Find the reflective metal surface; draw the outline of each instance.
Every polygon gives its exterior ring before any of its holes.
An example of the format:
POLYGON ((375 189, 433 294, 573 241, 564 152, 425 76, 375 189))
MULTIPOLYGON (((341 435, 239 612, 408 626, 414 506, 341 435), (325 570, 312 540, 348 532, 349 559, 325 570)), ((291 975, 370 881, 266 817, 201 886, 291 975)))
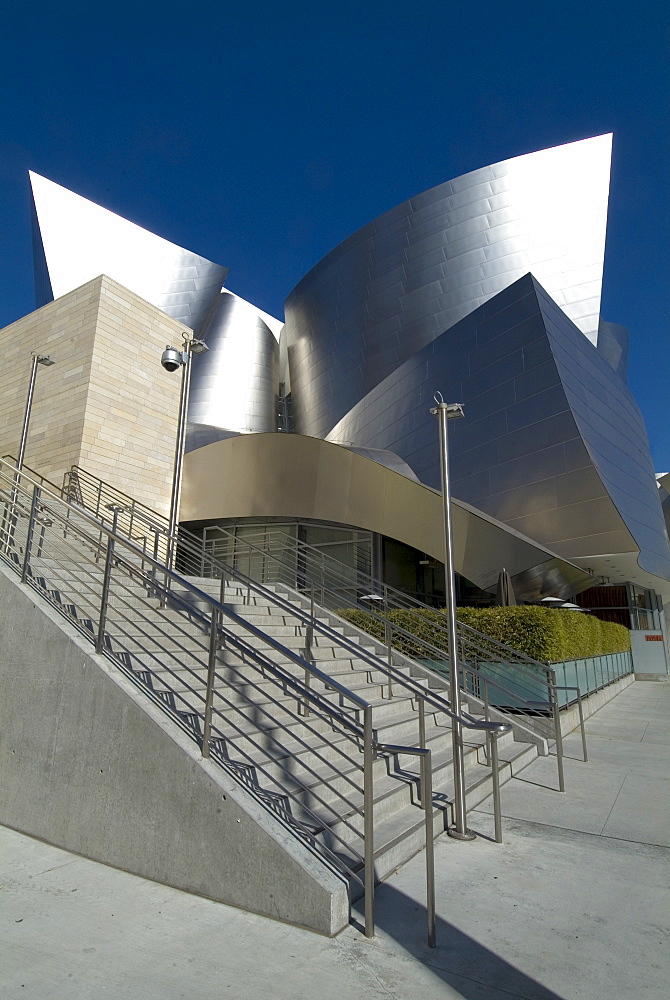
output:
POLYGON ((211 262, 154 234, 45 178, 30 172, 34 213, 33 239, 38 306, 77 288, 101 274, 106 274, 196 332, 200 329, 227 276, 228 268, 211 262))
MULTIPOLYGON (((440 561, 444 558, 441 494, 350 450, 319 439, 287 434, 238 435, 186 454, 180 516, 184 523, 213 522, 231 518, 288 517, 343 524, 394 538, 440 561)), ((484 589, 494 588, 502 564, 511 572, 517 598, 530 600, 549 592, 575 593, 593 584, 593 577, 543 546, 459 500, 453 500, 454 570, 484 589)), ((436 429, 433 425, 433 452, 437 447, 436 429)))
POLYGON ((341 243, 303 278, 286 300, 286 332, 296 431, 324 437, 348 410, 411 355, 530 270, 587 337, 596 343, 604 252, 612 135, 604 135, 510 159, 472 172, 433 188, 377 218, 341 243))
POLYGON ((205 425, 243 433, 273 431, 277 428, 277 396, 279 380, 279 347, 275 335, 257 309, 251 304, 227 291, 223 291, 202 330, 202 336, 206 341, 210 351, 193 359, 192 381, 188 415, 189 423, 205 425))
POLYGON ((468 417, 454 425, 451 447, 453 494, 546 545, 567 559, 640 550, 639 565, 648 572, 670 580, 670 553, 644 425, 636 403, 622 379, 529 274, 486 303, 396 369, 336 425, 328 438, 357 447, 391 449, 410 465, 421 481, 437 487, 440 471, 435 455, 435 431, 427 409, 436 387, 463 402, 468 417))

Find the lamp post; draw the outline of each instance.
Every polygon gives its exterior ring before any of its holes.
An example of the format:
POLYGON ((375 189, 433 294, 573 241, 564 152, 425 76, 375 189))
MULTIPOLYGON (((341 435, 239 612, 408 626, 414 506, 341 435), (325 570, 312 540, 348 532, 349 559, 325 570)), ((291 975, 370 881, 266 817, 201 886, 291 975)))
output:
POLYGON ((46 367, 51 366, 55 363, 49 356, 40 354, 39 352, 32 352, 32 362, 30 379, 23 424, 17 464, 17 469, 19 473, 22 468, 26 447, 36 376, 38 363, 46 367))
POLYGON ((184 333, 182 351, 168 345, 162 355, 161 362, 162 367, 169 372, 173 372, 180 368, 182 373, 177 433, 171 493, 166 561, 167 569, 173 569, 174 553, 185 442, 185 433, 190 383, 192 356, 206 352, 208 348, 205 343, 184 333))
POLYGON ((8 517, 6 506, 4 520, 7 525, 7 531, 5 548, 7 552, 13 542, 14 530, 17 519, 15 515, 16 502, 22 468, 25 454, 38 364, 48 367, 55 363, 48 355, 44 355, 38 352, 32 352, 31 371, 18 455, 11 496, 10 512, 8 517))
POLYGON ((429 412, 438 417, 439 426, 441 474, 444 524, 446 608, 448 619, 448 649, 450 669, 450 700, 452 710, 457 717, 452 722, 453 771, 454 779, 454 827, 448 830, 448 835, 461 840, 475 839, 475 834, 467 829, 465 802, 465 789, 462 735, 462 726, 459 720, 461 712, 460 703, 460 674, 458 660, 452 524, 448 446, 448 420, 464 416, 462 404, 446 404, 440 392, 433 396, 437 405, 429 412))

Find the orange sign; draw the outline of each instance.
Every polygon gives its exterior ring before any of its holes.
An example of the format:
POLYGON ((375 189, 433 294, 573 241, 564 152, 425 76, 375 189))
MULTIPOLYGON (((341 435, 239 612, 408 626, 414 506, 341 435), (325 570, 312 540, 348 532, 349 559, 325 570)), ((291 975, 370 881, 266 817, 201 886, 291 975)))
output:
POLYGON ((652 635, 645 635, 645 641, 663 641, 663 637, 662 634, 656 634, 652 635))

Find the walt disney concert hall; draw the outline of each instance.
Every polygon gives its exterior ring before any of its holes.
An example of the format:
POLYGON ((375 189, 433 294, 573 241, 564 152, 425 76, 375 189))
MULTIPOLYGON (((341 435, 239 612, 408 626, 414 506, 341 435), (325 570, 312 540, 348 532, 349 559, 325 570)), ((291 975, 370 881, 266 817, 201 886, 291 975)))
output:
MULTIPOLYGON (((38 175, 31 174, 37 306, 58 302, 61 315, 92 280, 117 283, 131 297, 114 340, 127 362, 99 372, 107 392, 121 396, 101 426, 67 426, 66 447, 49 440, 49 429, 32 439, 27 458, 57 477, 72 463, 84 460, 120 486, 139 490, 156 509, 165 509, 169 493, 171 430, 151 418, 151 394, 176 396, 176 379, 165 381, 154 357, 137 360, 141 330, 125 319, 150 307, 174 323, 163 335, 174 340, 185 328, 207 343, 208 351, 193 358, 180 520, 215 543, 219 526, 245 537, 282 534, 324 548, 352 567, 366 566, 372 576, 438 605, 444 596, 439 500, 440 474, 436 421, 430 413, 435 392, 463 405, 465 419, 450 423, 450 454, 459 598, 478 604, 492 598, 502 567, 510 574, 517 601, 553 597, 597 605, 599 584, 626 587, 614 604, 644 608, 657 627, 662 598, 670 597, 670 555, 666 526, 641 413, 627 386, 628 331, 600 315, 612 136, 602 135, 483 167, 424 192, 368 223, 321 259, 287 296, 284 321, 270 317, 223 286, 229 270, 160 238, 38 175)), ((61 351, 60 376, 50 382, 54 394, 75 383, 85 396, 83 372, 69 372, 61 351)), ((15 446, 19 406, 5 420, 5 453, 15 446)), ((104 287, 95 293, 108 301, 113 293, 104 287)), ((52 418, 51 435, 64 429, 52 418)))
POLYGON ((234 293, 235 262, 213 263, 36 174, 31 174, 36 310, 4 328, 0 390, 0 605, 8 627, 0 635, 0 664, 7 677, 1 713, 4 792, 0 823, 141 876, 332 935, 350 922, 352 901, 365 895, 365 934, 374 933, 374 885, 425 848, 429 942, 435 943, 432 841, 441 831, 468 840, 467 809, 494 795, 495 839, 501 839, 499 786, 538 755, 556 758, 559 791, 566 790, 561 736, 634 679, 657 680, 668 677, 666 608, 670 607, 670 476, 655 476, 643 418, 627 385, 628 331, 601 313, 612 136, 603 135, 508 159, 449 180, 385 212, 333 248, 286 296, 284 317, 274 318, 234 293), (569 640, 577 622, 598 635, 613 621, 629 629, 631 650, 600 647, 533 659, 508 637, 511 621, 549 619, 569 640), (445 507, 452 515, 456 599, 462 608, 531 604, 572 610, 507 609, 483 613, 509 630, 499 638, 445 618, 445 507), (442 448, 435 411, 439 399, 463 408, 448 430, 451 504, 442 504, 442 448), (423 624, 408 633, 407 613, 423 624))

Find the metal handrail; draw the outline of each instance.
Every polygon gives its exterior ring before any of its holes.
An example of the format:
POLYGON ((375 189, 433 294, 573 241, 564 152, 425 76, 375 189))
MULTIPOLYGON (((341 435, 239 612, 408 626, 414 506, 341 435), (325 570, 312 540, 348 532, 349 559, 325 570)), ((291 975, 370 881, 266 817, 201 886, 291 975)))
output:
MULTIPOLYGON (((418 696, 426 697, 441 711, 462 724, 465 728, 486 731, 489 727, 468 713, 457 716, 452 710, 447 700, 426 690, 412 678, 397 670, 391 662, 387 663, 341 634, 313 614, 306 611, 295 603, 284 599, 275 591, 269 591, 257 581, 226 563, 212 559, 212 565, 221 573, 228 574, 231 579, 243 584, 251 591, 302 620, 305 625, 324 637, 347 649, 359 659, 366 660, 372 667, 387 674, 391 683, 395 681, 418 696)), ((148 511, 157 527, 160 527, 160 516, 137 504, 137 510, 148 511)), ((162 569, 162 565, 153 558, 145 555, 144 549, 142 553, 146 561, 162 569)), ((197 536, 191 535, 180 528, 180 542, 183 537, 197 540, 197 536)), ((70 471, 76 471, 77 477, 89 475, 77 467, 70 471)), ((115 489, 110 490, 110 494, 118 495, 124 498, 128 496, 115 489)), ((498 732, 507 732, 503 724, 499 724, 498 732)), ((189 584, 189 588, 205 594, 189 584)), ((257 547, 250 543, 249 548, 253 550, 257 547)), ((168 579, 172 578, 172 574, 167 573, 168 579)), ((104 486, 101 480, 96 481, 104 486)))
MULTIPOLYGON (((157 529, 167 535, 168 525, 167 520, 121 491, 111 487, 78 466, 73 466, 65 475, 63 489, 65 493, 69 483, 78 483, 80 488, 87 483, 95 484, 92 489, 100 497, 105 489, 109 495, 116 497, 131 505, 137 517, 145 519, 152 530, 157 529)), ((494 648, 509 658, 513 656, 515 665, 524 664, 549 672, 547 665, 487 635, 464 623, 458 623, 458 634, 468 637, 471 642, 483 642, 487 650, 494 648)), ((340 574, 340 580, 349 580, 348 568, 316 547, 282 532, 282 547, 291 546, 295 554, 308 555, 319 560, 323 566, 331 566, 331 575, 340 574)), ((392 598, 394 608, 409 610, 420 609, 442 613, 438 610, 384 583, 383 588, 387 601, 392 598)), ((265 547, 241 538, 223 527, 215 526, 216 530, 237 546, 247 547, 252 551, 281 563, 280 559, 265 547)), ((203 571, 208 557, 214 567, 222 562, 211 556, 206 556, 206 541, 180 526, 179 531, 179 544, 194 543, 206 558, 202 565, 203 571)), ((366 586, 370 588, 379 584, 368 574, 364 574, 366 586)))
MULTIPOLYGON (((181 601, 173 586, 168 593, 167 584, 177 584, 211 608, 210 648, 207 692, 204 718, 210 734, 201 743, 204 756, 210 755, 213 680, 216 676, 215 663, 219 638, 225 636, 227 642, 239 645, 239 639, 221 625, 221 619, 225 617, 301 667, 305 675, 321 680, 326 686, 354 704, 363 714, 363 726, 334 711, 332 706, 294 678, 277 668, 269 658, 262 658, 251 646, 246 652, 281 679, 282 683, 294 689, 304 703, 315 706, 349 730, 364 747, 364 798, 367 806, 363 811, 365 827, 366 934, 373 926, 369 906, 373 897, 374 855, 369 855, 373 838, 368 828, 372 820, 371 773, 373 753, 385 753, 384 744, 377 741, 372 730, 372 706, 329 675, 319 670, 315 665, 257 628, 227 607, 157 560, 116 530, 117 508, 112 529, 79 506, 74 506, 42 486, 30 481, 30 476, 23 472, 20 478, 34 486, 28 515, 25 500, 26 492, 22 489, 14 504, 12 516, 18 511, 29 518, 21 577, 28 582, 29 560, 35 526, 38 522, 38 509, 63 526, 64 539, 68 532, 83 539, 97 556, 102 547, 102 538, 106 537, 103 588, 96 639, 97 651, 112 656, 106 641, 105 627, 112 569, 121 567, 132 577, 157 591, 156 577, 162 574, 166 582, 164 589, 173 605, 181 601), (118 553, 118 546, 135 558, 129 561, 118 553), (83 518, 89 530, 83 530, 78 521, 83 518), (45 494, 51 506, 44 502, 45 494)), ((412 682, 411 686, 419 700, 421 715, 425 710, 425 701, 452 716, 448 703, 412 682)), ((509 726, 468 719, 462 721, 467 727, 484 730, 492 738, 510 730, 509 726)), ((353 644, 356 654, 387 673, 400 674, 392 666, 385 664, 353 644)), ((421 756, 422 762, 422 789, 427 789, 425 766, 425 748, 396 747, 394 751, 421 756)), ((271 593, 249 580, 244 583, 256 592, 271 593)), ((327 633, 342 645, 342 637, 327 627, 327 633)), ((324 630, 323 626, 310 615, 310 626, 324 630)), ((421 790, 425 803, 432 803, 432 796, 421 790)), ((297 610, 287 602, 282 602, 293 614, 297 610)), ((3 557, 10 554, 7 544, 3 557)), ((12 566, 17 561, 5 558, 12 566)), ((277 604, 277 595, 271 595, 277 604)))
MULTIPOLYGON (((294 678, 278 670, 271 660, 264 658, 263 667, 281 675, 282 683, 294 687, 299 693, 302 700, 308 699, 310 703, 324 709, 366 746, 365 755, 366 759, 372 760, 372 753, 378 750, 372 732, 371 705, 328 675, 323 673, 289 649, 258 630, 229 611, 230 616, 236 619, 253 633, 260 635, 280 652, 297 662, 314 676, 326 681, 329 688, 337 690, 341 696, 350 699, 364 714, 364 723, 362 727, 333 709, 326 701, 310 691, 305 691, 294 678)), ((109 579, 112 564, 123 565, 123 560, 114 559, 115 546, 119 543, 138 555, 138 550, 121 536, 103 526, 99 526, 108 539, 107 553, 109 557, 106 562, 103 586, 103 599, 101 603, 99 637, 104 627, 106 613, 105 602, 106 583, 109 579)), ((368 900, 372 898, 371 886, 367 884, 374 876, 374 858, 371 839, 370 848, 366 842, 366 934, 371 934, 373 926, 368 911, 368 900)), ((35 484, 31 505, 31 511, 27 534, 23 576, 28 561, 35 516, 42 490, 35 484)), ((187 586, 201 599, 214 606, 217 602, 182 579, 176 574, 172 574, 172 578, 187 586)), ((225 635, 227 641, 240 641, 233 635, 218 627, 216 633, 212 628, 211 635, 225 635)), ((348 870, 349 876, 360 882, 358 876, 330 851, 331 857, 339 862, 339 867, 348 870)), ((372 814, 371 788, 366 788, 365 796, 369 816, 372 814)), ((110 647, 104 643, 95 642, 99 652, 111 655, 110 647)), ((17 496, 15 506, 24 515, 27 509, 17 496)), ((246 651, 257 659, 261 659, 257 651, 250 647, 246 651)), ((78 534, 77 528, 70 523, 66 525, 69 532, 78 534)), ((203 755, 209 756, 209 746, 202 741, 203 755)), ((53 509, 44 508, 57 519, 59 515, 53 509)), ((230 610, 220 605, 217 610, 225 612, 230 610)), ((136 573, 136 567, 125 564, 124 569, 132 568, 136 573)), ((90 544, 91 536, 85 536, 86 542, 90 544)), ((11 566, 13 560, 5 559, 11 566)), ((8 556, 6 549, 1 555, 8 556)), ((89 515, 85 515, 88 520, 92 520, 89 515)))
MULTIPOLYGON (((326 577, 325 566, 330 566, 330 577, 350 585, 341 589, 351 591, 356 603, 361 604, 357 594, 362 588, 359 583, 351 586, 349 570, 358 571, 345 566, 331 556, 324 553, 320 549, 282 532, 280 545, 282 549, 288 546, 297 554, 301 556, 308 555, 324 567, 324 582, 326 577)), ((549 668, 545 662, 537 660, 518 650, 477 630, 472 626, 459 622, 458 629, 459 635, 469 638, 471 642, 481 643, 488 651, 494 648, 502 654, 514 658, 515 665, 520 664, 538 668, 549 674, 549 668)), ((379 597, 384 603, 386 610, 427 610, 447 618, 440 609, 432 607, 404 592, 387 584, 381 584, 365 573, 365 583, 371 588, 377 585, 384 595, 379 597)), ((248 545, 258 553, 276 561, 282 561, 266 547, 249 541, 248 537, 241 539, 232 532, 220 526, 214 526, 215 529, 236 545, 248 545)), ((373 605, 366 605, 365 610, 375 614, 373 605)), ((301 573, 305 574, 306 568, 301 565, 301 573)), ((330 590, 339 589, 331 586, 330 590)), ((444 630, 448 630, 447 626, 443 626, 444 630)))
MULTIPOLYGON (((546 707, 553 717, 560 789, 564 791, 564 784, 561 749, 560 716, 556 702, 555 677, 551 668, 544 664, 516 651, 504 644, 492 639, 461 623, 460 640, 462 667, 466 674, 477 676, 467 662, 467 656, 475 654, 475 663, 482 653, 491 655, 491 645, 497 650, 498 655, 506 655, 508 664, 513 657, 520 658, 523 664, 522 673, 526 675, 526 683, 541 684, 546 692, 546 707), (536 672, 539 667, 545 676, 543 684, 536 672), (532 674, 524 669, 527 665, 534 668, 532 674)), ((384 584, 383 591, 385 612, 384 616, 378 615, 373 608, 366 608, 366 612, 384 628, 389 669, 392 665, 392 647, 394 634, 419 645, 430 655, 444 658, 444 651, 432 645, 422 638, 388 619, 389 597, 393 602, 393 606, 400 607, 409 603, 410 607, 403 610, 426 610, 427 606, 384 584)), ((166 521, 119 490, 110 488, 104 483, 77 467, 73 467, 65 478, 64 492, 69 484, 75 483, 79 495, 87 483, 92 483, 96 499, 96 512, 101 510, 103 496, 112 495, 130 503, 138 511, 140 519, 154 531, 166 531, 166 521)), ((290 544, 303 560, 301 572, 308 572, 304 561, 307 556, 320 562, 321 578, 320 588, 322 603, 327 590, 332 595, 333 589, 326 587, 324 567, 328 562, 331 578, 336 573, 348 583, 348 567, 344 567, 331 557, 325 557, 321 551, 282 532, 281 537, 282 550, 290 544)), ((259 546, 245 538, 241 543, 250 553, 254 552, 266 559, 269 558, 283 566, 282 560, 269 550, 266 544, 259 546)), ((516 706, 518 712, 534 713, 538 707, 532 700, 517 693, 515 698, 524 704, 516 706)), ((387 671, 390 697, 394 679, 407 690, 407 676, 391 669, 387 671)), ((195 544, 197 558, 202 555, 197 551, 198 539, 186 532, 180 531, 182 547, 195 544)), ((209 568, 231 571, 229 565, 213 560, 209 568)), ((311 620, 307 625, 309 635, 314 628, 314 590, 312 586, 312 609, 311 620)), ((239 540, 224 528, 216 529, 237 545, 239 540)), ((481 724, 474 720, 474 725, 468 723, 472 716, 463 723, 466 728, 482 728, 481 724)), ((233 576, 249 584, 249 579, 238 571, 233 576)), ((456 721, 460 720, 463 714, 457 716, 449 709, 449 716, 456 721)), ((503 685, 493 683, 497 690, 511 692, 503 685)), ((338 641, 337 636, 331 633, 328 637, 332 641, 338 641)), ((205 571, 205 560, 201 558, 201 570, 205 571)), ((417 684, 409 684, 417 695, 417 684)), ((440 626, 433 622, 433 627, 440 630, 440 626)), ((427 609, 438 615, 437 609, 427 609)), ((132 512, 129 525, 132 529, 132 512)), ((517 668, 517 682, 520 675, 517 668)))
MULTIPOLYGON (((542 669, 545 677, 523 670, 528 682, 536 682, 547 691, 547 697, 545 702, 534 701, 511 691, 503 685, 493 681, 489 683, 498 690, 512 695, 522 705, 516 705, 514 710, 536 715, 541 705, 550 714, 553 720, 559 787, 560 792, 565 792, 565 780, 563 758, 562 732, 557 694, 562 688, 556 685, 555 673, 552 667, 521 654, 517 654, 525 658, 525 663, 542 669)), ((389 662, 392 656, 394 635, 423 647, 426 652, 441 659, 445 657, 445 651, 433 645, 423 638, 391 621, 388 616, 388 587, 384 586, 384 601, 387 611, 385 615, 379 615, 372 609, 366 609, 366 613, 378 621, 384 630, 389 662)), ((472 676, 481 677, 475 668, 470 667, 465 656, 463 647, 465 643, 461 642, 460 670, 472 676)), ((516 651, 492 639, 491 644, 516 655, 516 651)), ((584 747, 586 739, 580 700, 580 725, 584 747)), ((322 583, 319 588, 322 601, 325 592, 333 592, 322 583)), ((490 654, 489 650, 480 647, 475 651, 490 654)), ((483 644, 488 642, 488 637, 482 636, 483 644)), ((314 586, 312 586, 312 602, 314 602, 314 586)), ((479 638, 481 634, 472 630, 479 638)))

